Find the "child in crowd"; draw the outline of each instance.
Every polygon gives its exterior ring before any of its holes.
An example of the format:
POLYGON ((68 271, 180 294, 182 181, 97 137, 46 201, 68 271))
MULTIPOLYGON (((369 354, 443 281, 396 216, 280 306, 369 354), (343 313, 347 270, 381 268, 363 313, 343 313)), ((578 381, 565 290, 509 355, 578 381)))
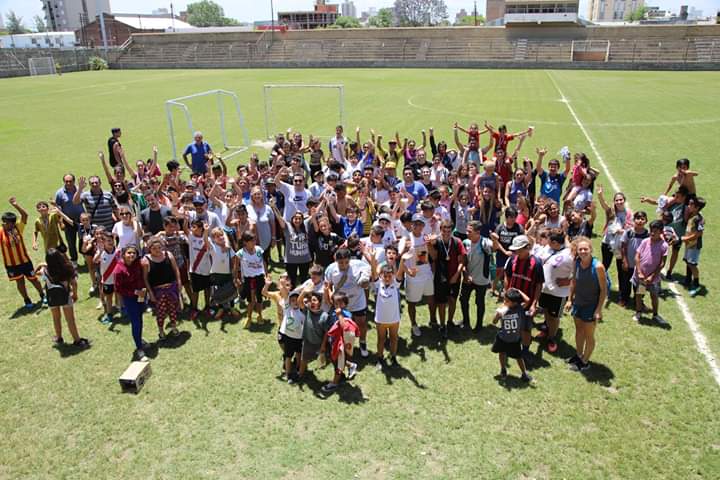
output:
POLYGON ((505 293, 503 306, 497 309, 493 322, 495 324, 500 323, 500 329, 497 334, 491 351, 497 353, 501 367, 500 376, 503 381, 507 378, 507 357, 515 358, 521 371, 521 379, 526 382, 531 382, 533 378, 528 375, 524 361, 521 355, 521 331, 525 329, 529 330, 533 321, 526 316, 523 302, 529 301, 528 297, 519 290, 511 287, 505 293))
POLYGON ((699 173, 689 170, 690 162, 687 158, 683 158, 676 161, 676 173, 672 176, 668 186, 664 194, 666 197, 673 187, 676 182, 678 186, 686 188, 689 194, 696 194, 696 189, 694 179, 699 173))
POLYGON ((699 282, 699 264, 700 252, 702 248, 702 239, 704 231, 704 218, 700 212, 705 207, 706 203, 704 199, 700 197, 691 197, 687 206, 688 217, 687 226, 685 234, 682 238, 686 248, 684 257, 687 267, 687 273, 685 281, 685 285, 689 290, 689 294, 693 297, 700 293, 702 288, 699 282))
POLYGON ((640 322, 642 312, 643 298, 646 291, 650 293, 652 305, 653 320, 664 328, 670 326, 658 313, 661 278, 661 271, 666 261, 668 246, 662 237, 663 225, 661 221, 657 220, 650 223, 650 236, 642 241, 638 247, 635 256, 635 268, 632 283, 635 288, 635 294, 636 312, 633 317, 635 321, 640 322))
POLYGON ((232 274, 233 269, 234 253, 230 246, 230 242, 222 228, 216 227, 211 230, 208 238, 208 233, 209 228, 205 225, 205 244, 211 260, 210 271, 210 284, 212 287, 211 299, 212 305, 211 313, 217 321, 221 319, 226 313, 230 313, 234 318, 240 314, 232 307, 237 294, 236 286, 232 274))
POLYGON ((20 215, 20 222, 15 213, 7 212, 2 215, 2 227, 0 227, 0 247, 8 276, 10 281, 15 282, 18 292, 23 299, 25 308, 30 309, 35 306, 28 294, 25 282, 25 278, 34 286, 43 303, 45 302, 42 286, 38 280, 33 266, 24 243, 23 234, 28 218, 28 214, 17 202, 14 196, 8 200, 12 207, 16 209, 20 215))
POLYGON ((51 247, 45 255, 45 263, 39 265, 36 271, 44 280, 48 302, 53 321, 55 335, 52 342, 57 346, 63 345, 61 315, 64 315, 68 328, 74 340, 73 345, 79 348, 87 348, 91 345, 87 339, 80 337, 76 324, 73 304, 77 299, 77 276, 75 270, 70 261, 62 251, 51 247))
POLYGON ((114 270, 117 263, 120 259, 119 250, 116 249, 114 237, 105 231, 102 237, 101 248, 98 249, 94 257, 93 263, 99 267, 101 290, 100 289, 101 300, 105 313, 101 321, 104 324, 110 324, 112 321, 114 290, 114 270))
POLYGON ((46 253, 52 248, 58 249, 65 252, 66 248, 60 231, 64 228, 62 220, 73 226, 73 221, 56 208, 51 208, 48 202, 42 200, 36 204, 36 208, 40 216, 35 223, 35 229, 33 233, 33 241, 32 246, 33 250, 38 250, 38 236, 42 236, 44 247, 46 253))
MULTIPOLYGON (((309 285, 302 289, 298 301, 299 305, 305 313, 306 317, 303 329, 302 346, 300 364, 297 380, 302 381, 308 365, 319 356, 323 341, 327 332, 331 328, 330 318, 326 312, 322 310, 323 298, 323 294, 312 290, 309 285)), ((325 365, 325 354, 320 357, 320 364, 325 365)))
POLYGON ((351 314, 346 309, 348 302, 348 296, 341 292, 333 295, 333 311, 332 326, 325 335, 320 351, 321 355, 325 353, 328 342, 330 346, 330 357, 335 368, 333 380, 321 388, 322 392, 328 394, 334 392, 343 380, 352 380, 357 372, 357 364, 347 360, 352 356, 355 342, 360 335, 360 330, 358 326, 351 318, 351 314))
POLYGON ((235 264, 239 270, 234 276, 236 279, 238 288, 241 288, 241 297, 248 302, 247 311, 247 318, 244 324, 244 328, 249 328, 252 322, 252 316, 253 312, 257 312, 257 323, 264 323, 262 312, 262 301, 261 292, 263 288, 266 274, 263 259, 264 252, 262 248, 256 245, 256 237, 252 232, 246 231, 241 235, 242 248, 235 253, 238 260, 235 264))
MULTIPOLYGON (((80 240, 80 252, 84 257, 90 278, 91 282, 91 287, 89 291, 90 296, 94 294, 98 285, 96 264, 94 262, 94 258, 97 251, 98 240, 96 237, 96 231, 99 227, 91 223, 91 215, 88 213, 82 213, 80 216, 80 222, 78 226, 78 237, 80 240)), ((100 237, 100 245, 102 245, 102 234, 100 237)), ((100 304, 97 309, 102 308, 100 304)))
POLYGON ((305 313, 298 300, 300 293, 297 289, 289 292, 285 300, 283 316, 279 331, 280 335, 280 340, 283 347, 284 373, 288 383, 292 384, 297 382, 298 378, 297 374, 293 370, 293 365, 298 372, 300 365, 300 359, 302 351, 303 330, 306 317, 305 313))
POLYGON ((211 271, 211 258, 208 252, 209 246, 206 241, 207 235, 207 230, 202 220, 196 220, 191 222, 191 231, 188 237, 189 247, 189 268, 192 293, 190 297, 191 301, 191 311, 190 318, 194 321, 198 318, 200 311, 198 307, 199 297, 200 292, 204 293, 205 309, 209 309, 210 305, 211 271))
POLYGON ((645 227, 647 220, 647 214, 643 211, 636 211, 633 215, 633 229, 626 230, 621 238, 622 268, 623 273, 620 277, 619 291, 621 296, 620 301, 621 306, 629 306, 631 299, 631 274, 635 268, 635 255, 640 244, 644 240, 649 237, 649 233, 645 227))

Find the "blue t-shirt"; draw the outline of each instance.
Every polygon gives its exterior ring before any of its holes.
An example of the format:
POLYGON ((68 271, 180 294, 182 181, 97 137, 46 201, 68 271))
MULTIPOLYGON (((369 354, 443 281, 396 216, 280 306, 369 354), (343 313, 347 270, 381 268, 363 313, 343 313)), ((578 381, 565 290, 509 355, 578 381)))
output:
POLYGON ((415 181, 409 186, 405 183, 401 183, 401 188, 407 191, 414 197, 414 200, 408 207, 407 211, 413 214, 416 212, 417 204, 420 200, 424 199, 428 194, 427 190, 421 182, 415 181))
POLYGON ((193 173, 207 173, 206 158, 204 156, 212 151, 208 143, 203 141, 201 145, 199 145, 195 142, 190 143, 186 148, 184 152, 184 155, 190 154, 192 158, 191 164, 193 173))
POLYGON ((363 237, 363 223, 358 219, 352 224, 349 223, 347 217, 340 217, 340 225, 342 229, 344 238, 348 238, 354 233, 359 237, 363 237))
POLYGON ((559 204, 562 191, 562 186, 566 178, 565 173, 560 173, 551 177, 547 171, 543 171, 540 177, 542 182, 541 189, 541 195, 550 198, 559 204))

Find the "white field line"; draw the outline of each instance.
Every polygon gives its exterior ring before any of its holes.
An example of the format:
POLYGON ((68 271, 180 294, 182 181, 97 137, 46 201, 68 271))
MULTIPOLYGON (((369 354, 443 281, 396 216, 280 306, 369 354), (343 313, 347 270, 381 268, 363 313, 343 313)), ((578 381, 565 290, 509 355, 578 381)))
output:
MULTIPOLYGON (((717 360, 710 348, 706 338, 700 329, 683 297, 680 292, 674 284, 668 282, 669 288, 673 294, 684 319, 688 326, 694 338, 698 350, 704 357, 710 368, 711 373, 719 387, 720 385, 720 368, 717 360)), ((610 171, 584 125, 579 118, 570 103, 549 71, 545 71, 557 91, 561 95, 561 100, 567 107, 576 124, 581 130, 588 142, 600 165, 604 171, 614 191, 621 191, 620 187, 610 172, 610 171)))

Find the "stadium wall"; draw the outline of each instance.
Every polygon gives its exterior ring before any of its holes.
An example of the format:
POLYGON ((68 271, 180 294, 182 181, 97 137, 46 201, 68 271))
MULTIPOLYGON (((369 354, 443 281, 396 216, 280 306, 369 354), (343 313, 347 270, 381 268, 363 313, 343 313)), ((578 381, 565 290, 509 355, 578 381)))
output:
POLYGON ((59 64, 62 73, 88 70, 89 57, 96 56, 108 59, 110 63, 116 59, 118 52, 109 51, 107 57, 102 50, 81 48, 83 49, 0 49, 0 78, 6 77, 29 76, 30 72, 28 66, 28 59, 39 57, 52 57, 57 65, 59 64))

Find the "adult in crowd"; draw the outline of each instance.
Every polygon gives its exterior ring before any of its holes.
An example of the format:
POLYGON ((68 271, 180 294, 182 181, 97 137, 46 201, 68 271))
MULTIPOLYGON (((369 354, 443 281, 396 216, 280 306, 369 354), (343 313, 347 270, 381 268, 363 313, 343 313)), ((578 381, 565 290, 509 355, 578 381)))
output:
POLYGON ((172 214, 171 209, 163 205, 161 205, 158 199, 157 194, 153 193, 149 193, 144 196, 149 206, 140 212, 140 220, 144 232, 154 235, 164 230, 164 219, 172 214))
POLYGON ((76 205, 82 205, 85 210, 90 216, 90 223, 95 225, 104 227, 106 230, 111 231, 115 223, 115 202, 111 193, 102 191, 100 176, 93 175, 86 180, 85 176, 78 179, 78 186, 73 197, 73 203, 76 205), (90 190, 85 192, 86 181, 90 183, 90 190))
POLYGON ((59 210, 74 223, 71 224, 65 220, 63 229, 68 249, 68 254, 74 267, 77 268, 78 254, 78 250, 82 244, 82 240, 78 235, 78 227, 80 224, 80 216, 84 211, 82 204, 74 204, 73 198, 77 190, 76 179, 72 173, 68 173, 63 178, 63 187, 57 190, 54 202, 59 210))
POLYGON ((119 140, 122 134, 121 128, 117 127, 111 128, 111 137, 107 140, 108 152, 108 160, 111 167, 122 166, 125 161, 125 155, 123 147, 119 140))
POLYGON ((211 157, 213 152, 209 144, 203 140, 203 135, 201 131, 196 131, 193 136, 194 140, 192 143, 188 144, 183 153, 183 159, 188 167, 191 168, 192 172, 203 175, 208 172, 207 164, 211 157), (188 161, 188 156, 191 156, 191 161, 188 161))

